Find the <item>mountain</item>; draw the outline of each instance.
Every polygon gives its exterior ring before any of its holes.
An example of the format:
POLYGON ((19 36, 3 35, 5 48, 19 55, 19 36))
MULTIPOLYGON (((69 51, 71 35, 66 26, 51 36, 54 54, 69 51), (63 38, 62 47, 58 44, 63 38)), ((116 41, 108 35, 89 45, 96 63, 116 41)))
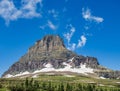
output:
MULTIPOLYGON (((63 73, 61 72, 68 73, 73 73, 82 74, 86 75, 91 74, 97 75, 98 77, 102 76, 103 77, 108 77, 108 79, 113 71, 115 74, 115 71, 110 70, 104 67, 100 66, 99 62, 98 62, 97 58, 93 57, 88 57, 90 56, 85 57, 81 55, 77 55, 77 54, 71 51, 66 48, 63 41, 60 37, 61 36, 55 35, 48 35, 44 37, 43 38, 43 39, 36 41, 36 42, 33 46, 29 48, 27 53, 23 56, 6 71, 6 72, 1 76, 6 78, 13 77, 17 77, 27 75, 32 75, 40 73, 45 73, 49 72, 54 73, 54 72, 63 73)), ((119 78, 120 74, 116 76, 117 78, 118 76, 119 78)), ((119 71, 117 74, 120 73, 119 71)))

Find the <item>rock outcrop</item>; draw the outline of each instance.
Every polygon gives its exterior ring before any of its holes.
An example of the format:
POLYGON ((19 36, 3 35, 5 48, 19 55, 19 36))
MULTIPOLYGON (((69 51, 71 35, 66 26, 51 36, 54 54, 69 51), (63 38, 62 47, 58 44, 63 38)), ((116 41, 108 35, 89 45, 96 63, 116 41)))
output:
POLYGON ((20 61, 18 61, 11 66, 8 70, 8 71, 5 72, 2 77, 3 77, 8 74, 10 74, 15 75, 21 73, 19 72, 23 72, 27 71, 32 72, 36 70, 39 70, 45 67, 45 64, 50 63, 55 69, 64 68, 63 62, 70 63, 70 64, 73 68, 80 67, 81 64, 85 64, 87 68, 88 67, 93 68, 93 69, 97 69, 99 65, 99 64, 96 58, 92 57, 87 57, 89 56, 85 57, 80 55, 78 55, 75 53, 67 49, 64 44, 62 39, 57 35, 48 35, 46 36, 42 39, 37 41, 34 46, 30 47, 27 53, 18 60, 20 61))

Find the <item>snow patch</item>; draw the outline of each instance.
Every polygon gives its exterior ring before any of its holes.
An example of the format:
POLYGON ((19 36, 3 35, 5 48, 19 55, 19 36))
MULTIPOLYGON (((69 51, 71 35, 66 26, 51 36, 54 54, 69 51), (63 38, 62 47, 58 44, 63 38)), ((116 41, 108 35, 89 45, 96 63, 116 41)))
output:
POLYGON ((86 65, 84 64, 82 64, 80 65, 81 69, 85 69, 86 67, 86 65))
MULTIPOLYGON (((87 69, 86 64, 81 64, 79 68, 72 68, 72 67, 69 63, 63 62, 63 65, 66 67, 63 68, 55 69, 52 64, 48 63, 44 65, 46 67, 41 69, 42 70, 37 70, 32 73, 28 72, 29 71, 21 72, 20 73, 13 76, 14 75, 9 74, 4 77, 7 78, 8 78, 21 76, 30 74, 34 74, 33 75, 37 73, 44 72, 53 72, 51 71, 60 72, 68 72, 81 73, 85 75, 87 75, 87 73, 94 73, 92 68, 88 68, 87 69)), ((104 77, 100 77, 102 79, 106 79, 104 77)), ((32 77, 37 77, 35 76, 34 76, 32 77)))
POLYGON ((14 76, 10 74, 8 74, 3 78, 10 78, 14 76))
POLYGON ((32 78, 37 78, 38 76, 37 75, 33 75, 32 78))
POLYGON ((44 66, 47 68, 52 68, 54 66, 52 64, 48 63, 44 66))
POLYGON ((65 62, 63 62, 63 66, 64 65, 66 69, 69 68, 73 67, 69 64, 65 62))
POLYGON ((9 78, 21 76, 26 75, 31 73, 27 71, 23 72, 19 72, 21 73, 14 75, 8 74, 3 78, 9 78))
POLYGON ((68 62, 73 62, 71 61, 75 58, 74 57, 70 59, 69 58, 68 62))
POLYGON ((55 71, 55 69, 53 68, 44 68, 38 71, 41 72, 46 72, 55 71))
POLYGON ((100 78, 102 79, 106 79, 106 78, 101 76, 100 78))
POLYGON ((20 72, 20 73, 15 75, 14 77, 26 75, 31 73, 27 71, 24 72, 20 72))
POLYGON ((47 64, 47 68, 44 68, 40 70, 36 70, 34 73, 44 72, 48 72, 52 71, 61 72, 67 71, 70 72, 81 73, 86 75, 86 73, 93 73, 93 69, 89 68, 88 69, 84 63, 84 65, 80 65, 80 68, 71 68, 73 67, 69 64, 65 62, 63 62, 64 63, 62 64, 66 66, 63 68, 56 69, 51 66, 47 64))

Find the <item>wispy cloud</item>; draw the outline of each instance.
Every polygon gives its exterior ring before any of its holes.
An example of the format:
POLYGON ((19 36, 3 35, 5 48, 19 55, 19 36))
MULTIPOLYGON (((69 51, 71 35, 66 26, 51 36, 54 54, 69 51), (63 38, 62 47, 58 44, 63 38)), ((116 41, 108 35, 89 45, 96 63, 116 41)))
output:
POLYGON ((89 29, 89 26, 84 26, 84 29, 87 30, 89 29))
POLYGON ((49 20, 48 19, 44 25, 40 25, 40 27, 39 28, 43 30, 46 30, 44 29, 49 28, 53 30, 55 30, 59 27, 57 25, 53 24, 53 22, 49 20))
POLYGON ((76 44, 74 43, 70 44, 68 44, 70 45, 66 48, 73 51, 76 49, 76 44))
POLYGON ((69 28, 69 32, 68 32, 64 34, 63 35, 67 41, 67 46, 68 44, 67 49, 71 50, 75 50, 76 46, 76 44, 74 43, 70 43, 72 37, 73 37, 75 30, 76 32, 75 27, 71 26, 73 25, 71 24, 66 26, 67 28, 68 30, 69 28))
POLYGON ((18 16, 19 17, 21 13, 21 12, 17 10, 17 9, 13 3, 12 1, 4 0, 2 0, 0 3, 0 16, 5 19, 6 23, 7 23, 11 20, 16 20, 18 16))
POLYGON ((21 9, 20 9, 22 12, 22 16, 20 17, 29 18, 41 16, 39 15, 41 14, 36 11, 37 9, 37 4, 40 4, 41 6, 42 0, 22 0, 22 4, 23 2, 24 4, 23 3, 21 9))
POLYGON ((90 9, 86 8, 88 9, 84 9, 83 7, 82 12, 82 14, 83 18, 87 21, 94 21, 98 23, 100 23, 104 21, 105 20, 101 17, 93 16, 91 13, 90 9))
POLYGON ((87 39, 85 35, 81 35, 80 40, 79 38, 77 43, 75 43, 71 42, 71 38, 72 38, 75 31, 75 29, 71 24, 70 32, 67 33, 63 35, 67 41, 68 42, 67 47, 67 49, 74 51, 75 49, 80 48, 84 46, 85 46, 85 45, 87 41, 87 39))
POLYGON ((83 34, 78 41, 78 43, 77 47, 79 48, 85 46, 87 39, 83 34))
POLYGON ((69 44, 72 37, 75 31, 75 26, 74 28, 71 24, 66 26, 70 28, 70 32, 66 33, 62 36, 66 37, 64 38, 67 39, 68 43, 69 44))
POLYGON ((39 28, 43 30, 45 29, 47 25, 41 25, 39 28))
POLYGON ((19 9, 15 6, 13 1, 11 0, 1 0, 0 3, 0 18, 1 16, 4 20, 5 18, 6 24, 9 24, 10 21, 17 20, 19 18, 28 18, 39 17, 40 15, 41 14, 36 11, 37 7, 37 4, 40 4, 41 6, 42 0, 22 0, 21 3, 21 7, 19 9))
POLYGON ((50 10, 47 12, 50 14, 55 18, 57 18, 59 14, 59 12, 54 9, 50 10))
POLYGON ((48 22, 48 27, 52 29, 52 30, 56 30, 57 29, 57 25, 56 27, 49 19, 48 22))

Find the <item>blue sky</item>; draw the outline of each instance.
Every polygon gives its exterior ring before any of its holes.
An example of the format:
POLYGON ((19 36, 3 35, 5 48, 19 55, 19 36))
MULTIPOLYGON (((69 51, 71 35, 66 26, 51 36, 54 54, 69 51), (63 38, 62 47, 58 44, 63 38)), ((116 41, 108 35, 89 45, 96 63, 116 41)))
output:
POLYGON ((120 70, 120 9, 119 0, 64 0, 0 0, 0 75, 5 71, 14 63, 19 60, 20 57, 25 54, 30 46, 34 45, 35 41, 40 39, 44 36, 48 34, 53 34, 60 35, 63 39, 67 48, 79 54, 81 54, 85 56, 92 56, 97 57, 98 60, 100 64, 112 69, 116 70, 120 70))

